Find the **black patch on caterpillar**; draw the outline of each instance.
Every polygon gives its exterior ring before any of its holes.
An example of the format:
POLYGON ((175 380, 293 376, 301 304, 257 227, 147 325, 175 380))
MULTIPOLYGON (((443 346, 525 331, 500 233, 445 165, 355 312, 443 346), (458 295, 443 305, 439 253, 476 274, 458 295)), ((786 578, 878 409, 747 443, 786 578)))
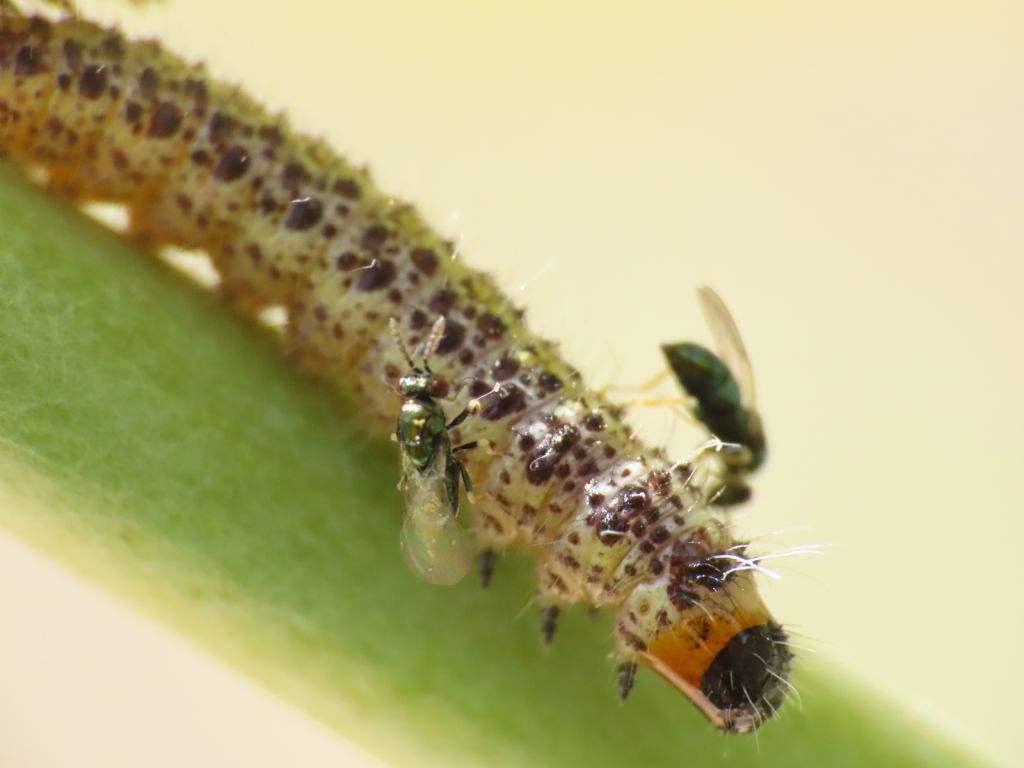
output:
POLYGON ((431 311, 437 314, 447 315, 454 306, 457 299, 456 295, 452 290, 445 288, 434 293, 429 300, 428 306, 431 311))
POLYGON ((409 327, 415 330, 425 327, 428 319, 426 313, 417 309, 410 314, 409 321, 409 327))
POLYGON ((126 121, 133 124, 137 123, 142 119, 143 109, 139 102, 129 101, 125 105, 125 112, 124 112, 126 121))
POLYGON ((563 424, 543 437, 534 450, 528 457, 526 477, 531 484, 540 485, 550 480, 562 459, 579 440, 580 435, 578 429, 575 425, 563 424))
POLYGON ((492 366, 492 376, 496 382, 501 382, 510 378, 516 374, 520 367, 519 361, 513 357, 503 357, 494 362, 492 366))
POLYGON ((287 164, 282 171, 281 176, 283 185, 290 187, 296 187, 309 181, 309 174, 301 164, 293 162, 287 164))
POLYGON ((214 112, 211 116, 207 124, 207 129, 210 140, 215 144, 226 141, 233 133, 237 125, 237 121, 233 118, 221 112, 214 112))
POLYGON ((390 236, 387 228, 378 224, 369 226, 365 229, 361 238, 360 244, 363 249, 372 252, 378 252, 390 236))
POLYGON ((494 314, 490 313, 484 313, 476 320, 476 327, 487 339, 496 340, 501 338, 507 330, 507 326, 501 318, 494 314))
POLYGON ((79 93, 84 97, 88 99, 96 99, 100 97, 106 88, 108 78, 106 67, 99 65, 89 65, 84 67, 79 77, 78 86, 79 93))
POLYGON ((304 231, 313 227, 321 220, 323 213, 323 207, 320 200, 314 197, 306 197, 291 201, 283 223, 284 228, 297 231, 304 231))
POLYGON ((14 74, 18 76, 28 77, 45 72, 46 68, 42 50, 37 46, 26 45, 18 49, 15 58, 14 74))
POLYGON ((460 348, 464 342, 466 333, 465 326, 457 321, 449 319, 446 323, 444 333, 435 350, 436 354, 441 355, 446 355, 460 348))
POLYGON ((212 172, 212 176, 219 181, 228 182, 236 180, 245 174, 250 165, 250 159, 248 151, 240 145, 234 145, 226 150, 220 157, 212 172))
POLYGON ((431 249, 419 248, 412 251, 410 257, 413 264, 419 271, 428 276, 433 275, 437 268, 438 264, 438 260, 436 254, 431 249))
POLYGON ((553 373, 545 371, 538 378, 538 383, 542 389, 549 393, 554 392, 562 388, 563 384, 562 380, 556 375, 553 373))
POLYGON ((158 104, 154 109, 151 116, 148 131, 148 135, 153 138, 170 138, 177 132, 181 125, 183 117, 180 108, 172 102, 166 101, 158 104))
MULTIPOLYGON (((353 284, 354 289, 361 291, 378 291, 390 286, 396 278, 397 270, 394 263, 388 260, 376 260, 368 266, 360 270, 353 284)), ((440 348, 436 351, 440 353, 440 348)))
POLYGON ((147 99, 155 99, 158 91, 160 80, 159 76, 153 68, 148 66, 144 68, 139 77, 139 89, 142 96, 147 99))
POLYGON ((515 413, 523 411, 526 407, 527 401, 524 393, 516 384, 511 383, 502 386, 500 390, 492 397, 488 399, 480 414, 482 418, 491 421, 501 420, 515 413))
POLYGON ((120 35, 115 33, 108 37, 102 42, 101 47, 103 54, 110 58, 119 60, 124 57, 125 49, 125 44, 124 40, 120 35))
POLYGON ((74 40, 69 39, 64 41, 62 48, 62 53, 69 67, 73 70, 77 70, 81 64, 82 54, 82 48, 81 44, 74 40))
POLYGON ((339 179, 332 185, 332 190, 340 196, 350 200, 356 200, 360 198, 361 194, 361 189, 355 181, 344 179, 339 179))
POLYGON ((637 485, 626 485, 618 491, 594 517, 596 531, 599 541, 607 546, 613 546, 619 543, 629 530, 633 522, 650 508, 651 502, 648 491, 637 485))

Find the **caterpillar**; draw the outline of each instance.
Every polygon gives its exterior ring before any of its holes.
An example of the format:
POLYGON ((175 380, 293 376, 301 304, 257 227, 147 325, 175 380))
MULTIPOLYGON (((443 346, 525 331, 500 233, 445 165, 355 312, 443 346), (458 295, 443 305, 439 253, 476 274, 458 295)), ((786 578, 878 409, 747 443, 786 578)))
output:
POLYGON ((409 367, 387 330, 392 321, 409 347, 426 343, 437 318, 444 318, 443 334, 432 343, 432 368, 481 404, 478 413, 450 433, 454 445, 465 440, 465 432, 492 449, 462 455, 475 490, 474 504, 464 513, 468 530, 489 574, 492 553, 518 546, 535 554, 543 631, 550 640, 560 606, 579 602, 613 611, 622 696, 628 693, 638 665, 648 666, 678 688, 723 732, 748 732, 763 724, 785 700, 792 657, 786 633, 767 610, 754 582, 755 560, 748 558, 719 505, 708 502, 696 461, 674 462, 636 438, 620 409, 589 387, 553 344, 536 336, 491 279, 453 258, 453 245, 434 233, 413 209, 377 190, 369 175, 317 140, 293 131, 283 117, 271 116, 241 90, 212 80, 201 65, 187 64, 152 40, 127 40, 118 30, 71 18, 52 20, 0 3, 0 152, 30 171, 55 193, 75 203, 114 202, 127 207, 130 234, 156 248, 170 246, 205 251, 220 277, 219 290, 232 310, 253 319, 272 306, 286 310, 285 343, 297 360, 357 398, 369 419, 390 430, 402 403, 394 388, 409 367))

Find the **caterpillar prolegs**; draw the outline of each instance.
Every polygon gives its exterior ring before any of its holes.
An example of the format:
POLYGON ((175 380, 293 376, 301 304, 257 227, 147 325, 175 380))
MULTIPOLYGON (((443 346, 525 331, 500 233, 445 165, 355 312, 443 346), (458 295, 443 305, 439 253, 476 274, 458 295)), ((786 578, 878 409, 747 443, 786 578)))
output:
MULTIPOLYGON (((366 173, 269 113, 240 91, 210 79, 202 66, 187 64, 152 41, 130 41, 114 30, 77 19, 52 20, 20 13, 4 3, 0 29, 0 148, 7 157, 42 176, 53 191, 75 202, 111 201, 127 207, 132 234, 151 243, 206 251, 219 275, 221 292, 236 310, 250 316, 270 307, 285 307, 287 345, 304 363, 353 393, 382 428, 392 429, 402 402, 394 388, 410 368, 387 329, 392 319, 408 347, 424 344, 438 317, 445 319, 430 360, 433 370, 480 404, 478 413, 450 431, 451 444, 485 440, 491 448, 460 454, 474 489, 474 503, 462 513, 476 552, 522 547, 536 554, 539 601, 549 631, 560 605, 583 602, 615 612, 615 653, 623 664, 622 687, 627 691, 637 664, 649 666, 682 690, 719 729, 736 732, 754 730, 780 706, 785 696, 791 656, 786 635, 764 606, 754 581, 754 566, 717 503, 710 503, 695 462, 673 462, 635 437, 616 406, 586 386, 552 343, 536 337, 491 280, 452 257, 452 245, 431 231, 414 209, 378 191, 366 173)), ((728 471, 724 485, 737 486, 737 475, 759 462, 749 461, 728 471)), ((734 414, 724 422, 747 429, 748 421, 734 414)))

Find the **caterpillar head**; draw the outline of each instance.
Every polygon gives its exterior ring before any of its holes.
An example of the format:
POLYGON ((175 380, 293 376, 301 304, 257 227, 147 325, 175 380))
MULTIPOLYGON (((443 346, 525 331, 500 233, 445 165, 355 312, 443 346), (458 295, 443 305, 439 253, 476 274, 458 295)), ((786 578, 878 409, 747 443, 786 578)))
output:
POLYGON ((785 631, 772 619, 758 593, 750 571, 729 571, 708 557, 684 567, 672 568, 657 580, 637 586, 622 607, 616 630, 621 655, 653 669, 685 694, 720 731, 742 733, 755 730, 779 708, 786 696, 792 656, 785 631))

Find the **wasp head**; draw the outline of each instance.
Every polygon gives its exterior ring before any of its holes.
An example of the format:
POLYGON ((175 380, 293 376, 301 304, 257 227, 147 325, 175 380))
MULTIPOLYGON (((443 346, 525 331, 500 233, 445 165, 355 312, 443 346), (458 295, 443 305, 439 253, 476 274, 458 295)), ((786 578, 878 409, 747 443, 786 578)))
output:
POLYGON ((404 397, 418 397, 425 396, 431 398, 443 398, 447 396, 450 390, 450 386, 445 378, 436 374, 421 372, 414 372, 401 377, 397 387, 400 394, 404 397))

